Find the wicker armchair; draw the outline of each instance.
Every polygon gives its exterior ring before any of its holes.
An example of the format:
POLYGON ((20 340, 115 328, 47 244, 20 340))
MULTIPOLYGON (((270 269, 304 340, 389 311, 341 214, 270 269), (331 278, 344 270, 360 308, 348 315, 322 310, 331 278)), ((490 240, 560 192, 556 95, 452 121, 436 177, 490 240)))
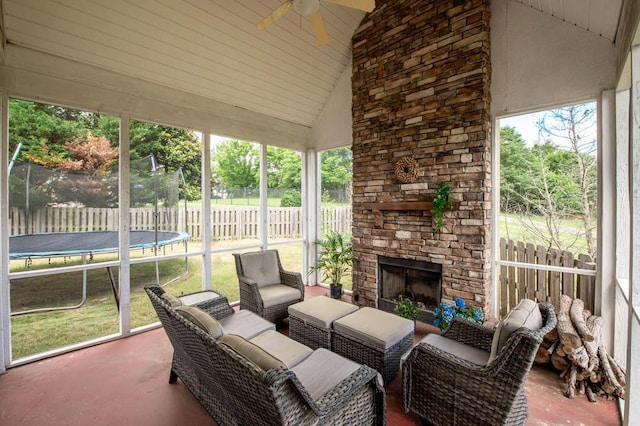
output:
POLYGON ((277 250, 266 250, 264 251, 234 254, 237 275, 239 280, 240 294, 240 309, 247 309, 263 317, 269 321, 276 323, 288 316, 287 308, 291 305, 304 300, 304 287, 300 273, 283 270, 277 250))
POLYGON ((431 343, 425 342, 426 338, 405 355, 402 366, 403 382, 403 407, 405 411, 414 413, 434 425, 524 425, 528 415, 524 384, 543 336, 556 326, 556 316, 552 305, 540 302, 538 306, 542 315, 542 327, 535 330, 522 327, 512 332, 504 344, 495 352, 494 358, 490 358, 494 336, 494 330, 463 319, 455 318, 448 329, 435 339, 458 348, 466 349, 475 356, 468 357, 468 352, 462 357, 431 343), (480 364, 483 359, 489 363, 480 364))

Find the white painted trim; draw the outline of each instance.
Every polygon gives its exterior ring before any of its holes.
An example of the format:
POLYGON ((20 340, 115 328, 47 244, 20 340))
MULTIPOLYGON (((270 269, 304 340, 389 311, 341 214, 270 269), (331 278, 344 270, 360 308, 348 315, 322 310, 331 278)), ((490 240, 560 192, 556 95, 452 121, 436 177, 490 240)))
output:
POLYGON ((260 196, 259 219, 259 226, 258 234, 259 232, 261 246, 263 250, 267 248, 268 244, 268 187, 267 164, 267 145, 263 143, 259 145, 260 153, 260 169, 259 188, 260 196))
POLYGON ((598 190, 597 205, 597 237, 598 247, 596 264, 598 265, 597 272, 595 298, 595 312, 604 318, 607 326, 603 328, 602 340, 605 346, 611 354, 613 349, 615 292, 615 267, 616 227, 615 222, 617 211, 615 199, 616 195, 616 168, 615 161, 616 125, 615 90, 604 91, 598 103, 598 159, 597 172, 598 176, 597 185, 598 190))
POLYGON ((203 251, 202 258, 202 290, 208 290, 212 289, 211 280, 212 271, 211 266, 211 238, 212 234, 211 211, 211 140, 212 135, 209 131, 203 132, 202 139, 202 152, 201 161, 202 173, 201 190, 202 216, 201 220, 202 232, 201 250, 203 251))
POLYGON ((630 254, 628 258, 637 260, 629 263, 629 287, 628 326, 626 382, 626 391, 623 423, 627 426, 640 419, 640 324, 635 316, 634 307, 640 304, 640 262, 636 261, 640 258, 640 89, 640 46, 634 46, 631 50, 631 69, 632 74, 630 114, 629 172, 630 194, 630 254))
MULTIPOLYGON (((307 268, 316 264, 317 256, 317 247, 316 242, 319 238, 320 220, 320 201, 319 190, 320 184, 319 157, 319 153, 312 149, 308 149, 305 153, 306 165, 305 175, 306 179, 306 203, 304 208, 307 212, 307 237, 306 242, 307 254, 306 258, 307 268)), ((308 283, 315 284, 321 282, 318 271, 315 271, 308 275, 308 283)))
POLYGON ((119 288, 120 306, 119 311, 120 333, 124 336, 129 335, 131 330, 130 315, 130 216, 130 129, 130 117, 124 113, 120 120, 119 161, 119 213, 120 217, 119 224, 119 288))
POLYGON ((9 229, 8 219, 9 221, 9 198, 8 179, 4 178, 8 176, 9 153, 8 116, 8 97, 6 91, 0 91, 0 133, 0 176, 2 176, 0 187, 0 374, 4 372, 11 362, 11 342, 10 309, 9 270, 9 234, 5 231, 9 229))
POLYGON ((500 237, 499 233, 500 225, 500 174, 501 170, 500 163, 500 120, 494 117, 493 123, 491 159, 492 203, 492 210, 493 210, 491 227, 493 231, 492 233, 491 256, 491 275, 492 279, 491 298, 488 302, 490 312, 488 313, 497 319, 499 315, 499 290, 500 288, 497 263, 499 254, 498 250, 500 237))
POLYGON ((570 273, 588 276, 597 276, 597 270, 590 270, 566 267, 520 262, 496 260, 495 264, 498 266, 502 266, 517 267, 536 270, 540 270, 553 272, 570 273))
POLYGON ((306 152, 301 152, 301 201, 302 209, 301 213, 302 217, 302 272, 302 280, 305 285, 308 285, 309 256, 309 249, 308 245, 309 237, 309 212, 307 208, 309 201, 310 192, 308 172, 309 165, 308 164, 308 160, 306 152))

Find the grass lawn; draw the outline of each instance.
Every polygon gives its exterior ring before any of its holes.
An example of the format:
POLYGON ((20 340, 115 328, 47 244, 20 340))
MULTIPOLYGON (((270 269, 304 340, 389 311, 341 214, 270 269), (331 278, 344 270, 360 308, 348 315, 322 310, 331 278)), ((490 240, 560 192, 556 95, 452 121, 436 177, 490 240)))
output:
MULTIPOLYGON (((11 317, 12 347, 12 359, 16 359, 119 332, 119 315, 105 268, 87 271, 87 300, 80 308, 60 311, 35 313, 11 317)), ((71 306, 80 303, 82 296, 82 272, 75 272, 14 280, 11 281, 11 304, 13 312, 37 308, 71 306)), ((132 329, 159 321, 144 290, 144 286, 155 282, 155 262, 131 265, 131 291, 130 304, 132 329)), ((184 258, 159 261, 160 282, 164 283, 172 279, 178 278, 164 287, 166 291, 178 295, 200 290, 202 285, 202 264, 200 256, 189 257, 188 273, 185 274, 185 262, 184 258)), ((230 302, 239 300, 238 284, 232 253, 240 250, 212 255, 212 288, 227 296, 230 302)), ((299 242, 274 246, 279 252, 283 266, 289 270, 302 272, 302 246, 299 242)), ((35 261, 31 268, 70 265, 72 261, 40 259, 35 261)), ((14 264, 11 272, 24 269, 19 263, 14 264)), ((96 256, 95 261, 105 261, 110 255, 96 256)), ((189 243, 193 251, 199 249, 195 243, 189 243)), ((344 288, 351 288, 350 282, 345 279, 344 288)), ((117 280, 118 271, 115 267, 113 273, 117 280)), ((243 242, 233 242, 237 246, 241 246, 243 242)), ((232 243, 226 242, 223 246, 227 247, 232 243)))

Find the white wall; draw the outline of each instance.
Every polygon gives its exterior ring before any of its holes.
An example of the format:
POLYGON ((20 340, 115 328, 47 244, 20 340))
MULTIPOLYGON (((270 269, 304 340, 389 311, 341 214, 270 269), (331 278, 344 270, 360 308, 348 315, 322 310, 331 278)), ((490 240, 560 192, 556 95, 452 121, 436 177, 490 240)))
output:
POLYGON ((346 66, 338 80, 323 109, 313 126, 312 131, 312 145, 317 151, 347 146, 351 146, 353 138, 352 123, 352 89, 351 85, 352 69, 352 62, 350 61, 346 66))
POLYGON ((129 114, 132 119, 144 120, 196 130, 210 130, 216 134, 304 151, 310 143, 311 128, 240 108, 95 67, 13 45, 8 45, 5 54, 5 65, 0 67, 0 88, 6 88, 9 96, 26 98, 109 114, 129 114))
POLYGON ((492 103, 491 109, 493 117, 537 110, 590 99, 597 99, 603 90, 616 88, 616 52, 612 42, 513 0, 493 0, 491 9, 491 47, 492 81, 491 85, 492 103))

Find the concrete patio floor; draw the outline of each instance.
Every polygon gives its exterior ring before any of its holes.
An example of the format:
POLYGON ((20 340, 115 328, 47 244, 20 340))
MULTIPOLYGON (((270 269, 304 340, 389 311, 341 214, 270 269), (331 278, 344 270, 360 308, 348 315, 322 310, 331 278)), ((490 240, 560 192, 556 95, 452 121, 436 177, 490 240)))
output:
MULTIPOLYGON (((172 385, 168 384, 172 348, 162 328, 11 369, 0 378, 0 424, 4 426, 25 425, 212 425, 216 424, 180 381, 172 385)), ((529 376, 526 387, 530 415, 527 425, 565 425, 614 426, 620 424, 616 402, 600 399, 595 403, 589 403, 583 395, 570 400, 563 396, 564 383, 556 373, 542 367, 534 367, 529 376)), ((401 381, 399 375, 387 385, 387 425, 420 425, 416 416, 404 414, 401 405, 401 381)), ((418 323, 416 341, 433 328, 429 325, 418 323)), ((325 294, 328 290, 318 287, 308 287, 307 297, 325 294)))

